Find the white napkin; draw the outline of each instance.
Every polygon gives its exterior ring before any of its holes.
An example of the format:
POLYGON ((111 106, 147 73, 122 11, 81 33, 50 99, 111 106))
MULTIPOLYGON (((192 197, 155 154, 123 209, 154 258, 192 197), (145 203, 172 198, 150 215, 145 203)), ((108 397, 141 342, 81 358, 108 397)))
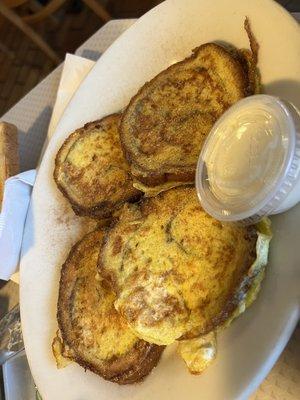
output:
POLYGON ((6 180, 0 220, 0 279, 6 280, 10 279, 11 275, 15 272, 18 266, 24 226, 32 189, 36 175, 36 170, 29 170, 6 180))
POLYGON ((48 139, 52 136, 59 121, 62 115, 64 110, 71 99, 73 95, 78 88, 82 81, 95 64, 95 62, 78 56, 66 53, 66 56, 58 90, 55 104, 53 110, 52 116, 50 122, 48 132, 48 139))
MULTIPOLYGON (((14 282, 19 283, 19 278, 18 267, 26 216, 30 200, 31 193, 36 174, 36 170, 30 170, 10 178, 5 183, 4 193, 1 213, 0 216, 0 279, 7 280, 12 279, 14 282)), ((65 61, 54 107, 48 131, 47 140, 41 154, 42 157, 48 141, 54 132, 58 122, 62 115, 64 110, 82 81, 91 69, 95 62, 73 55, 67 53, 65 61)))

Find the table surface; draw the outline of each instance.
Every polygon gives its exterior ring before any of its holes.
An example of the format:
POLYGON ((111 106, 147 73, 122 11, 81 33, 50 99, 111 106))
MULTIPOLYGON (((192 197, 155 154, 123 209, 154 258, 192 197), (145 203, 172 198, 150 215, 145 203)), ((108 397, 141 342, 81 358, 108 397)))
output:
MULTIPOLYGON (((20 166, 22 171, 27 169, 36 168, 42 149, 45 143, 48 139, 47 134, 48 127, 56 97, 56 94, 60 79, 63 64, 61 64, 2 117, 1 120, 15 124, 19 130, 20 160, 20 166)), ((300 400, 300 328, 299 324, 286 348, 269 374, 259 388, 249 399, 253 400, 300 400)), ((92 36, 81 46, 76 50, 75 54, 96 61, 118 36, 134 23, 134 19, 110 21, 92 36)), ((12 285, 12 292, 15 297, 16 286, 12 285)), ((300 12, 293 15, 300 21, 300 12)))

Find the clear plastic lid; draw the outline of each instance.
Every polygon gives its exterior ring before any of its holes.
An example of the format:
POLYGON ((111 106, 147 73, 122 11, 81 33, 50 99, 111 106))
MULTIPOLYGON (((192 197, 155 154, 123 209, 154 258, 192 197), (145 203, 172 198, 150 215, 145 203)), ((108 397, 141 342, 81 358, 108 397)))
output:
POLYGON ((245 223, 253 223, 279 208, 295 185, 296 181, 300 178, 300 115, 296 108, 289 103, 272 96, 264 95, 256 95, 243 99, 227 110, 215 124, 206 140, 199 157, 196 174, 196 186, 199 198, 204 209, 216 219, 226 221, 241 221, 245 223))

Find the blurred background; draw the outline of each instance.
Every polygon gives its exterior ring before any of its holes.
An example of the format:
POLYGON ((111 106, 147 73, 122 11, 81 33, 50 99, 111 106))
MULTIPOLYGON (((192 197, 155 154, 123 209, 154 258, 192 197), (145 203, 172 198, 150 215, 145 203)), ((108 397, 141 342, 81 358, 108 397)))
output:
MULTIPOLYGON (((0 0, 0 117, 40 81, 53 70, 58 63, 63 60, 66 52, 74 53, 75 49, 101 27, 108 19, 137 18, 159 3, 159 0, 0 0)), ((300 0, 276 0, 290 11, 300 11, 300 0)))

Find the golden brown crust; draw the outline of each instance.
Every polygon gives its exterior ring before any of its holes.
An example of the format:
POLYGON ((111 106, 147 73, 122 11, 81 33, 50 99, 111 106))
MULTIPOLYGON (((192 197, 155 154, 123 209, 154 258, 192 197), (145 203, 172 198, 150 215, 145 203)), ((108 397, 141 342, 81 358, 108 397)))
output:
POLYGON ((159 194, 154 198, 144 198, 137 204, 123 207, 119 221, 110 227, 103 242, 99 263, 117 296, 117 308, 140 337, 158 344, 180 338, 185 339, 205 334, 221 324, 230 316, 251 284, 251 280, 246 274, 256 258, 256 246, 257 234, 254 227, 241 227, 216 221, 204 212, 196 198, 195 189, 189 186, 182 186, 159 194), (176 337, 172 332, 182 327, 182 333, 176 337), (157 293, 154 300, 150 300, 153 293, 157 293), (166 333, 173 336, 161 338, 166 333))
MULTIPOLYGON (((76 214, 82 216, 87 216, 95 218, 107 218, 113 216, 114 211, 116 210, 126 201, 133 202, 137 200, 141 197, 141 192, 132 186, 132 179, 129 172, 129 168, 122 154, 119 141, 118 128, 120 114, 113 114, 96 121, 85 124, 83 128, 78 129, 69 136, 62 145, 55 158, 54 179, 59 189, 68 200, 76 214), (95 143, 95 148, 89 148, 86 156, 91 158, 90 163, 85 167, 78 167, 74 161, 70 162, 68 159, 70 153, 80 141, 88 140, 91 133, 96 132, 101 135, 98 142, 95 143), (90 175, 88 180, 84 176, 89 167, 90 175)), ((81 156, 79 150, 77 155, 81 156)))
POLYGON ((253 226, 250 226, 247 228, 248 232, 249 243, 252 243, 252 250, 246 255, 244 263, 242 267, 242 271, 236 284, 228 293, 228 297, 226 303, 225 301, 224 307, 219 314, 216 315, 206 324, 205 329, 196 328, 186 333, 180 338, 177 340, 183 340, 192 339, 197 337, 201 335, 205 335, 211 332, 215 329, 220 326, 230 318, 238 306, 241 301, 243 300, 252 284, 255 279, 255 276, 248 276, 247 273, 250 267, 256 259, 255 243, 257 238, 257 232, 253 226))
POLYGON ((66 261, 62 266, 57 311, 58 322, 63 341, 71 351, 73 360, 84 368, 92 371, 107 380, 121 384, 127 384, 137 382, 144 378, 158 362, 164 347, 152 345, 134 336, 113 307, 113 301, 109 300, 104 310, 100 308, 101 302, 108 301, 104 297, 110 293, 105 281, 98 280, 93 282, 92 274, 96 275, 97 269, 97 257, 104 233, 104 228, 88 234, 72 248, 66 261), (82 330, 89 329, 89 318, 92 322, 92 335, 104 335, 108 328, 117 336, 110 335, 110 342, 114 340, 121 340, 127 335, 126 329, 131 340, 131 344, 124 353, 117 355, 114 351, 118 344, 109 343, 114 347, 107 359, 101 356, 103 349, 97 349, 101 342, 99 336, 92 338, 82 330), (87 284, 86 290, 80 292, 80 286, 87 284), (94 258, 93 265, 88 265, 90 256, 94 258), (97 299, 93 306, 92 299, 94 295, 97 299), (82 296, 82 302, 78 301, 78 296, 82 296), (90 304, 97 309, 92 310, 90 304), (89 300, 84 300, 87 295, 89 300), (83 307, 89 304, 89 308, 83 307))
POLYGON ((94 365, 75 355, 75 361, 82 367, 91 371, 107 380, 121 385, 137 383, 143 380, 159 362, 161 355, 165 347, 163 346, 157 346, 140 340, 136 346, 127 356, 126 360, 117 360, 109 363, 106 370, 100 372, 94 365), (111 368, 115 367, 115 369, 112 375, 111 368), (131 368, 128 368, 129 361, 131 364, 131 368), (115 371, 122 371, 119 373, 115 371))
POLYGON ((131 167, 131 172, 136 179, 146 185, 153 186, 172 181, 177 181, 185 183, 193 180, 195 171, 196 159, 201 147, 202 142, 216 120, 231 104, 247 95, 248 79, 244 69, 238 59, 232 57, 231 53, 221 46, 214 43, 209 43, 196 48, 191 56, 182 61, 172 65, 143 86, 131 100, 123 114, 120 126, 120 133, 121 143, 126 157, 131 167), (160 116, 162 100, 157 102, 155 97, 152 102, 151 91, 161 87, 164 91, 167 84, 173 87, 174 93, 178 88, 178 96, 182 94, 181 86, 184 86, 185 79, 193 84, 199 79, 198 90, 199 105, 195 100, 190 101, 190 94, 187 88, 185 99, 175 98, 173 106, 169 113, 172 119, 168 119, 168 112, 160 116), (155 155, 169 140, 169 148, 175 146, 177 155, 181 152, 181 159, 173 158, 176 151, 161 158, 161 163, 155 155), (189 71, 190 76, 181 80, 175 75, 182 73, 181 69, 196 62, 200 58, 198 70, 189 71), (213 78, 213 71, 219 61, 225 67, 224 82, 217 73, 213 78), (189 111, 177 115, 177 110, 185 103, 189 104, 189 111), (222 85, 226 85, 226 77, 232 87, 232 93, 227 93, 227 88, 223 89, 222 85), (200 99, 207 86, 212 94, 204 94, 202 101, 200 99), (197 136, 197 140, 193 143, 193 150, 189 146, 189 142, 194 140, 193 136, 197 136), (167 127, 171 125, 178 130, 173 134, 167 127), (146 103, 148 107, 146 114, 138 110, 143 108, 146 103), (190 156, 191 151, 195 152, 195 156, 190 156), (202 112, 200 102, 204 105, 202 112), (209 103, 212 107, 205 107, 209 103), (183 128, 183 134, 179 129, 183 128), (139 147, 135 147, 139 141, 139 147), (209 56, 213 59, 208 61, 209 56))
POLYGON ((244 23, 244 29, 246 30, 248 37, 250 45, 252 55, 253 63, 256 66, 258 62, 258 59, 259 45, 252 31, 250 21, 248 17, 246 17, 244 23))
POLYGON ((6 179, 12 176, 17 174, 19 171, 19 157, 18 134, 17 129, 14 125, 4 122, 0 122, 0 211, 1 209, 4 191, 4 186, 6 179))
POLYGON ((247 33, 250 45, 251 51, 243 49, 242 48, 241 53, 245 59, 246 68, 247 68, 246 72, 249 78, 249 87, 248 91, 249 95, 258 94, 261 90, 261 84, 260 73, 257 67, 258 61, 259 45, 251 29, 250 21, 247 17, 244 22, 244 27, 247 33))

